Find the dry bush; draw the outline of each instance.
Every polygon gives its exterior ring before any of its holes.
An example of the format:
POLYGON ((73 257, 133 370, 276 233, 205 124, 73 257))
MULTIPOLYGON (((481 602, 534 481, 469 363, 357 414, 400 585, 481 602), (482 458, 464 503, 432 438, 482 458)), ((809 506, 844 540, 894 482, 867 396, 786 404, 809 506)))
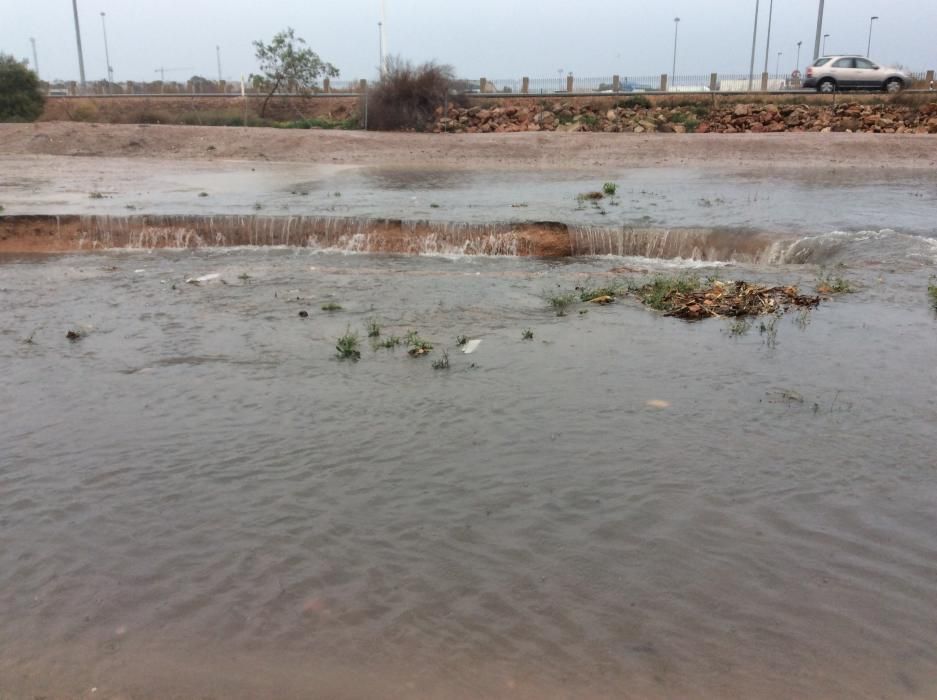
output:
POLYGON ((389 130, 412 129, 422 131, 434 121, 436 110, 444 107, 448 98, 450 84, 454 77, 454 72, 451 66, 429 62, 416 66, 398 57, 388 59, 387 68, 381 80, 368 96, 368 130, 389 130))

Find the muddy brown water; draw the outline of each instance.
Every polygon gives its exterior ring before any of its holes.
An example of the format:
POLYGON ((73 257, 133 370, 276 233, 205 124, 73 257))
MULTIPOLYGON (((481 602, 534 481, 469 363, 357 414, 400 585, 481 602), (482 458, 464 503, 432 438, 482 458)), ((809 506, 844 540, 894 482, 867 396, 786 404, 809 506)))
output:
POLYGON ((687 323, 660 317, 630 301, 555 317, 544 295, 618 277, 608 270, 623 264, 659 272, 693 264, 695 274, 811 284, 819 270, 811 264, 755 266, 605 258, 552 261, 514 258, 350 255, 306 249, 224 248, 3 257, 0 268, 0 695, 5 698, 272 698, 937 697, 937 322, 924 292, 934 263, 859 264, 838 270, 859 288, 804 317, 786 315, 772 332, 732 336, 726 322, 687 323), (436 345, 431 357, 413 360, 402 349, 373 351, 363 333, 370 318, 380 319, 385 336, 415 329, 436 345), (335 342, 348 328, 362 335, 362 360, 354 364, 334 359, 335 342), (462 334, 483 340, 475 354, 463 355, 454 342, 462 334), (430 368, 447 349, 450 369, 430 368), (208 273, 220 278, 197 285, 185 281, 208 273), (343 311, 320 310, 334 300, 343 311))

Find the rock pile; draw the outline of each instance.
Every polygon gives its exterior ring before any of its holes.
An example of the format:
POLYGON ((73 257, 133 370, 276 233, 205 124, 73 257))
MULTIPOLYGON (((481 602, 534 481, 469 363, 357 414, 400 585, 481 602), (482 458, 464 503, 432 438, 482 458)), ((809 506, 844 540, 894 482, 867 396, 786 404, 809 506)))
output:
POLYGON ((818 132, 849 132, 937 134, 937 102, 916 106, 846 103, 835 106, 796 104, 740 104, 718 107, 702 104, 671 107, 653 107, 642 105, 640 99, 631 98, 620 101, 611 108, 592 104, 578 105, 568 102, 559 102, 551 104, 509 105, 488 108, 477 106, 466 108, 452 107, 444 115, 442 109, 438 109, 432 131, 478 133, 536 131, 596 132, 731 133, 818 132))

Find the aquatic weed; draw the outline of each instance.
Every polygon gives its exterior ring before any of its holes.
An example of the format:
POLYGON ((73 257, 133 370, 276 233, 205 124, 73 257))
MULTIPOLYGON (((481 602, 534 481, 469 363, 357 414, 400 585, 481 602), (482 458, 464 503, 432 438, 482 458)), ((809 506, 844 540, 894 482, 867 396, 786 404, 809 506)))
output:
POLYGON ((457 346, 461 347, 466 345, 468 341, 468 337, 464 335, 461 335, 457 336, 456 341, 457 346))
POLYGON ((728 334, 734 337, 738 337, 746 335, 752 327, 751 321, 745 318, 740 317, 733 320, 728 327, 728 334))
POLYGON ((930 282, 928 286, 927 291, 930 302, 930 304, 934 311, 937 311, 937 278, 931 278, 930 282))
POLYGON ((401 345, 402 341, 401 337, 395 336, 390 336, 378 341, 376 341, 375 346, 377 348, 392 349, 401 345))
POLYGON ((546 299, 549 304, 555 312, 557 316, 565 316, 569 306, 576 302, 578 298, 576 294, 567 292, 553 295, 548 295, 546 299))
POLYGON ((449 357, 447 352, 443 351, 442 355, 440 358, 433 360, 431 367, 435 370, 448 370, 450 365, 449 364, 449 357))
POLYGON ((774 348, 777 343, 777 323, 779 319, 779 315, 773 315, 769 318, 760 322, 759 331, 764 338, 765 344, 770 348, 774 348))
POLYGON ((613 182, 606 182, 603 186, 603 192, 605 195, 612 196, 616 194, 617 190, 617 184, 613 182))
POLYGON ((344 310, 342 306, 334 302, 330 302, 321 306, 321 310, 328 312, 332 312, 344 310))
POLYGON ((649 282, 632 290, 641 300, 644 304, 656 310, 665 312, 672 311, 674 307, 672 300, 674 295, 691 293, 699 288, 700 284, 699 278, 692 276, 672 276, 658 275, 649 282))
POLYGON ((346 328, 346 333, 337 340, 336 349, 338 358, 343 360, 348 359, 355 361, 359 360, 361 355, 359 348, 359 339, 357 333, 351 333, 350 328, 346 328))
POLYGON ((522 340, 534 340, 534 332, 529 328, 527 328, 522 331, 522 340))
POLYGON ((367 334, 369 338, 375 338, 381 336, 381 327, 377 320, 372 318, 367 321, 366 324, 367 334))
POLYGON ((626 290, 625 285, 621 283, 594 287, 588 286, 577 287, 577 291, 580 291, 579 297, 581 301, 587 302, 606 297, 615 298, 622 295, 626 290))
POLYGON ((850 281, 840 276, 834 276, 830 273, 826 273, 821 271, 817 278, 816 287, 817 294, 838 294, 853 293, 855 289, 850 281))
POLYGON ((411 356, 416 357, 422 356, 429 353, 433 349, 433 345, 420 337, 416 331, 409 331, 405 339, 408 348, 408 352, 411 356))

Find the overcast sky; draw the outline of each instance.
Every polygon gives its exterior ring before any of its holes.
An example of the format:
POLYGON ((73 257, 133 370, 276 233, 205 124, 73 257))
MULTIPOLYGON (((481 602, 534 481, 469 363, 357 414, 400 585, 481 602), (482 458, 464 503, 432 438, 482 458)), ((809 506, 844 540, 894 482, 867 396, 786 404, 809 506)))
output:
MULTIPOLYGON (((675 16, 680 16, 677 73, 748 72, 755 0, 584 0, 559 2, 552 0, 387 0, 386 34, 389 52, 417 61, 433 59, 454 65, 459 76, 475 78, 555 77, 560 69, 583 77, 655 75, 671 70, 675 16)), ((342 79, 373 78, 378 64, 378 0, 78 0, 87 79, 105 78, 106 65, 100 12, 106 12, 109 49, 116 80, 154 80, 158 66, 167 67, 166 79, 184 80, 195 74, 217 78, 215 45, 220 45, 223 76, 230 80, 256 69, 251 40, 271 37, 276 31, 291 25, 321 57, 339 67, 342 79)), ((872 37, 872 58, 887 63, 897 62, 915 70, 937 68, 937 0, 827 0, 824 33, 830 33, 826 52, 866 52, 870 16, 879 14, 872 37)), ((32 60, 29 38, 35 37, 42 78, 78 79, 77 55, 70 0, 0 0, 0 51, 32 60)), ((779 50, 782 73, 794 69, 798 39, 803 41, 801 68, 812 56, 818 0, 774 0, 769 72, 774 72, 779 50)), ((761 0, 756 71, 764 65, 769 0, 761 0)))

